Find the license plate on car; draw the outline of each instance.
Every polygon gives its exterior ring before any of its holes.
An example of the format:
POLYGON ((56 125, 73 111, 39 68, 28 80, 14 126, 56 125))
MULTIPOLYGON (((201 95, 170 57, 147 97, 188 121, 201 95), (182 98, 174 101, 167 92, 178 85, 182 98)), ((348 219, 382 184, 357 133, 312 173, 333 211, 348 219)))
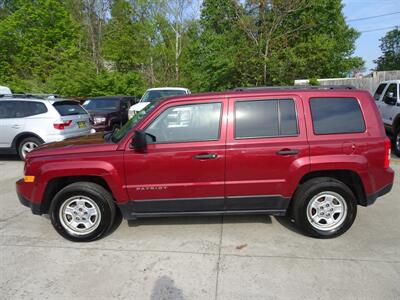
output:
POLYGON ((86 128, 86 122, 82 121, 78 121, 78 124, 79 128, 86 128))

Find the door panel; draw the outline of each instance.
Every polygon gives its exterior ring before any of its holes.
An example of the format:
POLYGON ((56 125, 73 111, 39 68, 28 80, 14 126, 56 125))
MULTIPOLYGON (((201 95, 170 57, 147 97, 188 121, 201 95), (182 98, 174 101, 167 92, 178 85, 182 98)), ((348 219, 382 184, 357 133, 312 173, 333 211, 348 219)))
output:
POLYGON ((304 122, 297 122, 297 128, 296 132, 284 123, 287 118, 284 111, 278 112, 287 105, 281 105, 280 100, 291 99, 295 105, 295 116, 303 116, 303 106, 300 98, 291 96, 283 96, 270 99, 266 97, 260 98, 230 99, 229 106, 229 121, 227 137, 226 164, 226 209, 285 209, 288 202, 287 182, 297 167, 300 167, 299 161, 309 161, 309 148, 306 136, 306 130, 304 122), (247 114, 246 120, 253 120, 261 117, 272 118, 270 122, 256 124, 252 129, 250 123, 246 125, 248 131, 254 130, 256 136, 252 137, 237 138, 241 133, 247 131, 239 129, 236 133, 234 123, 247 114), (265 100, 276 102, 277 98, 280 104, 267 107, 266 113, 262 113, 262 106, 258 107, 256 113, 252 113, 251 109, 237 112, 235 121, 235 107, 241 102, 265 100), (268 129, 264 130, 269 137, 263 137, 262 132, 258 132, 263 126, 268 129), (277 122, 275 121, 271 110, 278 110, 277 122), (281 132, 285 133, 293 136, 282 136, 281 132), (273 124, 279 122, 278 126, 273 124))
POLYGON ((4 147, 7 148, 11 147, 12 143, 14 139, 19 133, 23 132, 25 125, 25 121, 24 116, 21 112, 21 108, 20 103, 22 102, 14 101, 6 101, 4 100, 0 102, 0 125, 1 129, 0 136, 0 147, 4 147))
MULTIPOLYGON (((168 117, 168 130, 159 139, 160 143, 149 144, 146 153, 139 153, 132 149, 127 148, 125 152, 126 184, 129 196, 132 200, 135 212, 145 212, 219 210, 223 209, 225 160, 226 121, 227 105, 226 100, 212 100, 213 104, 220 101, 221 105, 219 128, 220 127, 218 140, 178 142, 168 142, 169 138, 174 135, 184 139, 186 135, 184 128, 194 124, 193 114, 188 114, 184 105, 179 104, 181 116, 174 114, 168 117)), ((150 129, 152 125, 143 124, 143 128, 147 128, 146 132, 157 135, 158 130, 150 129)), ((176 105, 159 108, 164 112, 176 105)), ((158 117, 154 119, 160 127, 163 123, 163 119, 159 122, 158 117)), ((196 118, 197 127, 202 121, 196 118)), ((198 105, 188 101, 188 105, 198 105)), ((160 119, 163 114, 159 114, 160 119)))

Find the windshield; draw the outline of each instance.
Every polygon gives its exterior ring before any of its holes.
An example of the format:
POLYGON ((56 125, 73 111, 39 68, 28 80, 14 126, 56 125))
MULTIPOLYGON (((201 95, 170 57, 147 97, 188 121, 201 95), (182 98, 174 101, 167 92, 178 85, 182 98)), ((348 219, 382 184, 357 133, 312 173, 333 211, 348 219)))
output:
POLYGON ((150 90, 152 91, 147 91, 142 98, 140 102, 153 102, 158 100, 162 98, 179 95, 185 95, 187 91, 183 90, 150 90))
POLYGON ((83 107, 88 110, 118 110, 120 101, 119 99, 109 99, 106 98, 102 99, 89 99, 87 100, 83 103, 83 107))
POLYGON ((111 141, 115 143, 119 142, 142 118, 155 107, 158 102, 153 102, 155 103, 150 103, 143 108, 143 109, 139 111, 122 127, 114 132, 111 137, 111 141))

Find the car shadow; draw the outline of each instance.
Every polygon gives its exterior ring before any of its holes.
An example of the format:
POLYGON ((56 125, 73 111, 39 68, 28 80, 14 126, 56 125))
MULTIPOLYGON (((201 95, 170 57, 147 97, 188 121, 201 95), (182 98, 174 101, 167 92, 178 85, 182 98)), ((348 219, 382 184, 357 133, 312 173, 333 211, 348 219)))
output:
POLYGON ((21 161, 18 155, 8 154, 0 154, 0 161, 21 161))
POLYGON ((304 233, 299 230, 295 225, 295 224, 291 219, 289 216, 275 216, 274 218, 276 219, 278 223, 287 229, 301 235, 304 235, 304 233))
POLYGON ((159 225, 163 226, 168 225, 190 225, 213 224, 228 224, 247 223, 245 224, 254 223, 260 223, 271 224, 271 217, 267 215, 232 215, 228 216, 196 216, 162 217, 146 218, 142 218, 135 220, 128 220, 128 227, 135 227, 153 225, 159 225))

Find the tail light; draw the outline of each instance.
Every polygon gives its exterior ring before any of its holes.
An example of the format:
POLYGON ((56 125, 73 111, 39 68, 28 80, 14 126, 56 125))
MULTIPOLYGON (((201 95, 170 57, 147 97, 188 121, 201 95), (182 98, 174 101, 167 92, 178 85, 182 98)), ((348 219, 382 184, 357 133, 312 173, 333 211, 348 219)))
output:
POLYGON ((61 122, 57 122, 53 124, 54 128, 58 130, 64 130, 66 126, 67 127, 70 126, 72 124, 72 120, 68 120, 70 121, 61 122))
POLYGON ((385 151, 384 162, 384 169, 389 168, 390 164, 391 148, 391 143, 389 139, 387 138, 386 137, 384 144, 385 151))

